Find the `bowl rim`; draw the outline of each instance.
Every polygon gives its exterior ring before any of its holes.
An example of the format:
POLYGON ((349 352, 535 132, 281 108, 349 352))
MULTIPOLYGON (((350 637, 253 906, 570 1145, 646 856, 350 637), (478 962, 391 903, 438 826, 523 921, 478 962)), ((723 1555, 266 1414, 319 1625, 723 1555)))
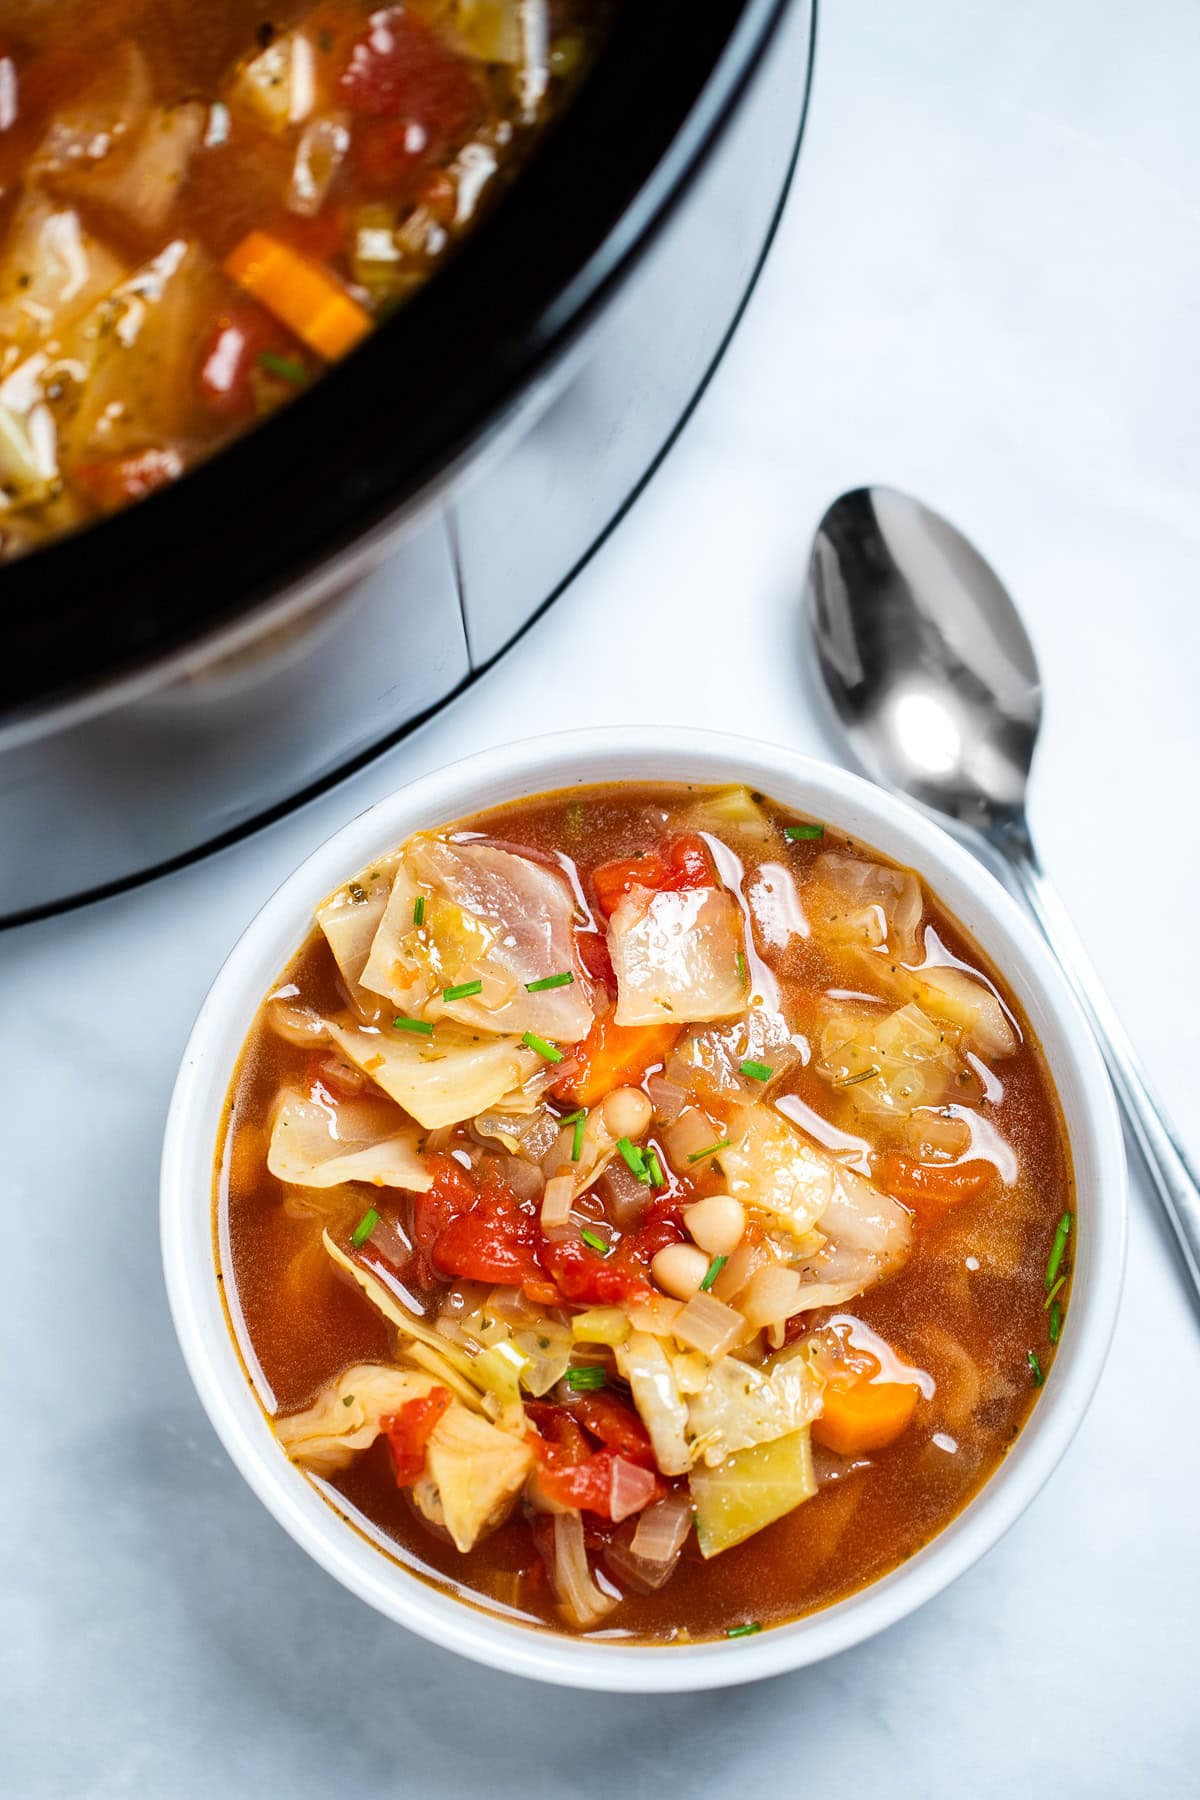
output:
POLYGON ((1028 919, 991 873, 919 809, 843 769, 770 743, 701 729, 647 725, 559 733, 496 746, 430 771, 375 802, 315 848, 276 889, 236 941, 208 992, 188 1040, 170 1103, 162 1155, 160 1220, 164 1274, 174 1327, 191 1377, 215 1431, 250 1487, 292 1538, 353 1594, 428 1640, 504 1672, 595 1691, 674 1692, 733 1685, 808 1665, 849 1648, 897 1621, 944 1589, 1000 1539, 1040 1491, 1075 1435, 1099 1379, 1114 1328, 1123 1274, 1126 1220, 1124 1143, 1113 1095, 1098 1047, 1061 971, 1028 919), (1037 1405, 1005 1459, 967 1506, 909 1560, 852 1596, 792 1622, 737 1641, 651 1646, 582 1639, 509 1621, 431 1585, 348 1523, 281 1451, 250 1383, 223 1308, 213 1243, 211 1171, 219 1120, 233 1065, 258 1003, 306 933, 315 903, 350 873, 415 830, 539 792, 619 780, 745 781, 797 809, 829 819, 850 835, 915 868, 1002 971, 1039 1037, 1066 1119, 1076 1177, 1075 1206, 1087 1226, 1078 1232, 1070 1324, 1037 1405))

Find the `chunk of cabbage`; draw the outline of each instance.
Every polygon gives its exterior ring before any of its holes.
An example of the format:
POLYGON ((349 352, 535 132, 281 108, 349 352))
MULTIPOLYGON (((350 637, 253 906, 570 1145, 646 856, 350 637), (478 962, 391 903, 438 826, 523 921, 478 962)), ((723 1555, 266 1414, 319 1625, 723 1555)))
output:
POLYGON ((766 1216, 771 1224, 802 1238, 811 1231, 831 1202, 837 1185, 850 1172, 809 1142, 772 1107, 759 1105, 745 1115, 743 1127, 733 1143, 717 1152, 713 1160, 720 1164, 728 1192, 750 1210, 766 1216))
MULTIPOLYGON (((469 1551, 483 1534, 504 1520, 532 1467, 532 1454, 520 1435, 503 1430, 453 1399, 431 1432, 426 1451, 426 1473, 416 1492, 418 1506, 448 1530, 460 1552, 469 1551)), ((432 1373, 377 1364, 359 1364, 347 1370, 323 1391, 307 1410, 275 1421, 276 1434, 291 1457, 315 1474, 330 1475, 346 1467, 379 1436, 383 1419, 444 1384, 432 1373)))
POLYGON ((378 1102, 340 1102, 335 1105, 312 1099, 293 1090, 285 1090, 280 1097, 273 1123, 267 1159, 269 1173, 294 1186, 328 1188, 353 1180, 424 1193, 432 1186, 432 1178, 417 1148, 417 1132, 410 1126, 402 1130, 403 1122, 378 1102))
POLYGON ((912 1222, 908 1211, 868 1179, 807 1140, 772 1108, 758 1107, 748 1114, 738 1141, 716 1153, 730 1192, 752 1211, 768 1215, 774 1251, 800 1273, 796 1312, 844 1302, 900 1267, 911 1251, 912 1222))
POLYGON ((308 118, 316 105, 318 63, 314 43, 304 31, 294 30, 279 34, 263 49, 243 64, 229 88, 228 97, 231 104, 247 113, 261 126, 272 133, 282 135, 308 118))
POLYGON ((63 336, 63 351, 79 382, 75 405, 60 421, 63 466, 87 455, 116 456, 155 444, 168 444, 187 433, 196 345, 224 298, 219 271, 203 248, 194 239, 176 238, 114 288, 63 336), (136 408, 127 403, 133 390, 139 395, 136 408))
POLYGON ((907 962, 915 959, 923 907, 920 884, 915 874, 836 852, 824 852, 815 860, 811 879, 804 892, 804 910, 816 935, 846 945, 877 949, 886 945, 893 955, 907 962))
MULTIPOLYGON (((55 202, 36 189, 23 195, 6 233, 4 257, 0 267, 0 343, 17 344, 27 351, 46 339, 52 338, 78 319, 126 275, 126 266, 94 235, 84 228, 76 210, 55 202)), ((22 411, 21 398, 31 405, 34 393, 21 397, 10 375, 4 403, 22 411)))
POLYGON ((815 1067, 836 1089, 844 1091, 854 1111, 870 1117, 908 1118, 916 1108, 941 1108, 950 1098, 969 1099, 977 1096, 978 1080, 959 1056, 957 1028, 930 1020, 919 1007, 911 1003, 885 1016, 876 1011, 841 1011, 832 1015, 821 1030, 815 1067))
POLYGON ((693 1461, 716 1467, 734 1453, 769 1442, 805 1427, 820 1413, 824 1385, 805 1354, 796 1347, 779 1353, 760 1368, 728 1355, 710 1367, 703 1389, 688 1401, 688 1426, 693 1461))
POLYGON ((717 1468, 700 1467, 692 1471, 690 1484, 695 1510, 697 1541, 703 1557, 707 1560, 740 1543, 810 1499, 817 1491, 808 1427, 786 1436, 736 1452, 717 1468))
POLYGON ((986 1059, 1006 1057, 1015 1051, 1019 1038, 1014 1022, 996 993, 980 978, 954 965, 926 965, 914 970, 900 966, 890 971, 890 978, 899 990, 926 1014, 950 1023, 962 1033, 962 1042, 986 1059))
POLYGON ((196 99, 173 106, 153 106, 139 127, 96 163, 70 163, 53 180, 58 195, 117 216, 140 232, 152 235, 163 228, 203 137, 208 108, 196 99))
POLYGON ((801 1051, 782 1013, 765 1006, 750 1008, 743 1017, 731 1023, 696 1026, 685 1031, 669 1055, 664 1070, 664 1078, 703 1100, 743 1103, 759 1099, 764 1094, 764 1083, 742 1073, 742 1064, 748 1061, 767 1067, 773 1080, 780 1078, 800 1059, 801 1051))
POLYGON ((373 996, 367 996, 360 985, 373 942, 388 905, 392 889, 392 869, 384 862, 363 872, 359 877, 337 889, 316 908, 316 920, 326 939, 349 995, 361 1009, 369 1013, 379 1010, 373 996))
POLYGON ((731 831, 761 844, 773 840, 776 828, 770 818, 745 785, 732 785, 701 796, 679 814, 675 822, 680 828, 690 831, 706 831, 722 838, 731 831))
POLYGON ((403 1350, 433 1373, 460 1399, 474 1410, 481 1409, 480 1390, 475 1378, 471 1357, 405 1307, 377 1276, 344 1253, 326 1230, 323 1237, 324 1248, 335 1264, 351 1277, 381 1314, 398 1328, 404 1340, 403 1350))
POLYGON ((675 1350, 672 1341, 636 1331, 614 1349, 619 1372, 630 1384, 634 1403, 650 1437, 660 1471, 671 1476, 684 1473, 698 1461, 718 1464, 735 1451, 796 1431, 819 1414, 823 1382, 798 1347, 784 1351, 759 1368, 730 1355, 714 1364, 694 1352, 675 1350))
POLYGON ((746 991, 738 960, 743 948, 743 919, 731 894, 708 886, 654 894, 636 885, 618 904, 609 922, 608 945, 619 988, 615 1019, 619 1025, 681 1023, 728 1018, 744 1010, 746 991))
POLYGON ((465 1553, 507 1517, 533 1466, 533 1454, 521 1436, 453 1403, 439 1420, 430 1436, 426 1453, 426 1476, 414 1492, 418 1506, 448 1531, 459 1551, 465 1553))
POLYGON ((670 1359, 662 1342, 648 1333, 635 1331, 615 1349, 618 1370, 630 1386, 634 1403, 650 1437, 658 1467, 666 1475, 684 1474, 690 1466, 692 1455, 688 1437, 688 1409, 680 1393, 670 1359))
POLYGON ((347 1466, 380 1435, 381 1418, 397 1411, 408 1401, 426 1397, 438 1383, 434 1376, 421 1371, 378 1364, 358 1364, 346 1370, 305 1411, 275 1419, 275 1433, 290 1456, 316 1474, 329 1475, 347 1466))
POLYGON ((479 1037, 453 1025, 443 1025, 430 1037, 398 1031, 357 1029, 329 1023, 329 1034, 346 1056, 419 1123, 429 1129, 454 1124, 484 1112, 534 1073, 542 1060, 515 1037, 479 1037))
POLYGON ((586 1036, 593 1018, 592 986, 578 959, 574 938, 575 900, 565 876, 555 868, 482 840, 459 843, 432 836, 417 836, 405 845, 390 901, 371 948, 362 982, 408 1011, 430 1019, 448 1017, 475 1030, 535 1034, 558 1043, 574 1043, 586 1036), (447 1002, 444 990, 480 981, 481 993, 447 1002), (566 972, 571 982, 530 994, 527 985, 566 972), (424 897, 421 924, 414 919, 414 903, 424 897))

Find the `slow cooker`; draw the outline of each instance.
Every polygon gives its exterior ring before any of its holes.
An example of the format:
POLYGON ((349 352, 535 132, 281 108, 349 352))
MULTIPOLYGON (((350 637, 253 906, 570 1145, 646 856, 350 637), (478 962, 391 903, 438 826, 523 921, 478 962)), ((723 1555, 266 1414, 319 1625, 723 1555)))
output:
POLYGON ((15 923, 118 890, 230 842, 351 772, 464 688, 559 594, 639 491, 702 391, 749 295, 778 218, 803 131, 814 49, 815 0, 659 0, 655 8, 625 7, 590 77, 511 188, 426 290, 302 398, 172 487, 0 570, 6 649, 0 672, 0 922, 15 923))

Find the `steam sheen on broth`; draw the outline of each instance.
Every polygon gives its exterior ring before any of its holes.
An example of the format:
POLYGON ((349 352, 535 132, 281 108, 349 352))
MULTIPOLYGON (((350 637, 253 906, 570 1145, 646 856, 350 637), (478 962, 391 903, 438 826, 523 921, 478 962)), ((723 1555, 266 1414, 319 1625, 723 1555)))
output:
POLYGON ((1004 982, 916 875, 748 790, 624 784, 557 792, 414 837, 322 902, 317 927, 260 1010, 235 1076, 216 1182, 218 1238, 232 1325, 283 1448, 344 1514, 425 1579, 535 1625, 664 1643, 751 1634, 847 1596, 915 1552, 967 1503, 1014 1440, 1049 1373, 1064 1324, 1074 1237, 1070 1156, 1043 1056, 1004 982))

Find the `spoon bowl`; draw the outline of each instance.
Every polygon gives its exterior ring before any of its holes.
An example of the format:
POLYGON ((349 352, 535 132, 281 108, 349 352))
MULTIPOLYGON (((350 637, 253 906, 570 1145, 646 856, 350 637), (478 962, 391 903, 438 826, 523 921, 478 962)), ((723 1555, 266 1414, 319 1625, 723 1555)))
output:
POLYGON ((994 572, 962 534, 928 507, 889 487, 871 487, 844 494, 828 509, 816 533, 808 577, 810 616, 824 684, 858 761, 872 778, 978 830, 1021 810, 1042 713, 1042 691, 1036 658, 1016 608, 994 572))

